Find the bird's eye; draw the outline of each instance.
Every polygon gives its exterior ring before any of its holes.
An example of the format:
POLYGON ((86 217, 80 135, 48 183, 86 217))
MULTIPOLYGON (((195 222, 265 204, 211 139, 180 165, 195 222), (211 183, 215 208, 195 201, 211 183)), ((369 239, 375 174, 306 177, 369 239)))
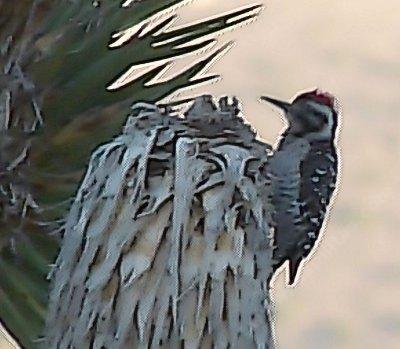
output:
POLYGON ((314 116, 315 116, 323 120, 324 123, 328 123, 328 118, 326 114, 316 110, 313 111, 314 116))
POLYGON ((321 118, 325 116, 322 112, 315 110, 314 109, 313 114, 316 116, 321 117, 321 118))

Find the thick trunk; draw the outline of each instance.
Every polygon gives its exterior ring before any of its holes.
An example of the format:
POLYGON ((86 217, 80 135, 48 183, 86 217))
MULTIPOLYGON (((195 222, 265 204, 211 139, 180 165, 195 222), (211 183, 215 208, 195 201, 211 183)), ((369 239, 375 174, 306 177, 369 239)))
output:
POLYGON ((272 273, 268 184, 261 174, 260 167, 265 162, 270 148, 255 139, 255 134, 237 114, 237 108, 223 99, 217 108, 208 97, 201 97, 181 119, 147 104, 133 111, 139 113, 129 118, 123 134, 110 143, 101 147, 93 154, 87 172, 68 216, 62 247, 54 269, 52 294, 46 333, 46 347, 56 348, 229 348, 273 348, 268 281, 272 273))

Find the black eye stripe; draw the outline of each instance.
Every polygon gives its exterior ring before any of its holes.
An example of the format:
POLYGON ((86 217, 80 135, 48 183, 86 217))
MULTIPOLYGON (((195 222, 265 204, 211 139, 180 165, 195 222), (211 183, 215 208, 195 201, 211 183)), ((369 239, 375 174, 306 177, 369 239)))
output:
POLYGON ((320 117, 324 117, 325 115, 325 114, 319 111, 315 110, 314 109, 313 114, 320 117))
POLYGON ((322 112, 315 110, 313 111, 313 115, 318 116, 316 117, 322 118, 325 123, 328 123, 328 119, 327 115, 326 115, 322 112))

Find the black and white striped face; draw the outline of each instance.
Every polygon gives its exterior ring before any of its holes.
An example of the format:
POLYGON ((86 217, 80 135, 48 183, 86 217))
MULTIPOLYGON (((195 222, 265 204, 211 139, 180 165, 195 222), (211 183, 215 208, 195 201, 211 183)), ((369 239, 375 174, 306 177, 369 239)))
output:
POLYGON ((330 139, 334 137, 334 133, 336 128, 337 118, 336 112, 330 107, 312 100, 301 99, 290 105, 285 114, 289 124, 288 132, 308 138, 309 137, 315 139, 330 139))
POLYGON ((333 97, 327 94, 323 94, 316 91, 304 93, 296 97, 292 103, 282 101, 269 97, 264 96, 260 98, 274 105, 284 111, 288 124, 287 133, 312 140, 328 140, 334 138, 337 125, 337 113, 334 109, 333 104, 333 97))

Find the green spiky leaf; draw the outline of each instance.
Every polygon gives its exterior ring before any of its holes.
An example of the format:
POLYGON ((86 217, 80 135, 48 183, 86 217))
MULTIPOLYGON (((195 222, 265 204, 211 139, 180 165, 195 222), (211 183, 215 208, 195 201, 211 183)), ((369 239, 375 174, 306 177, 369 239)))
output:
POLYGON ((170 28, 176 16, 172 11, 173 6, 182 4, 184 0, 149 0, 132 3, 128 8, 121 8, 121 1, 102 0, 99 7, 94 7, 91 1, 81 0, 40 1, 20 0, 10 7, 0 0, 0 13, 7 15, 0 19, 0 64, 4 74, 0 76, 0 84, 3 92, 0 104, 0 120, 7 120, 7 125, 1 125, 0 152, 0 320, 24 348, 38 347, 36 340, 41 336, 47 306, 48 282, 46 276, 58 251, 59 236, 53 232, 61 227, 59 222, 65 215, 91 153, 98 146, 118 133, 125 120, 129 104, 139 101, 157 102, 178 91, 215 80, 219 75, 202 75, 212 62, 225 50, 226 46, 212 51, 174 76, 158 80, 160 74, 174 61, 206 51, 216 44, 216 35, 255 18, 260 10, 258 5, 250 6, 208 19, 176 28, 170 28), (129 69, 146 63, 149 69, 131 81, 115 89, 107 88, 129 69), (118 33, 136 25, 136 32, 120 46, 114 48, 113 43, 119 38, 118 33))

